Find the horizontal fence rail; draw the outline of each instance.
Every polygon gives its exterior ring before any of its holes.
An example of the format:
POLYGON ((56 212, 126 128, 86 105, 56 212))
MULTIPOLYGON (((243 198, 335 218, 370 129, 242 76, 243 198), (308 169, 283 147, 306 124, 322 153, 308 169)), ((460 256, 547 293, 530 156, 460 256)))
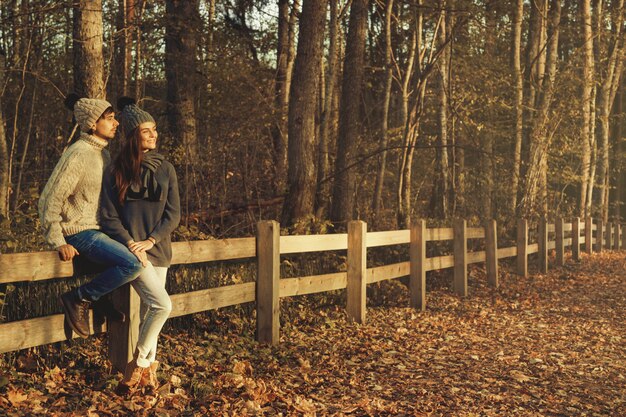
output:
MULTIPOLYGON (((255 301, 257 310, 257 340, 271 344, 279 343, 279 298, 347 289, 347 313, 355 322, 365 321, 365 289, 367 284, 409 276, 410 306, 420 310, 426 309, 426 272, 453 268, 454 272, 453 291, 461 296, 467 296, 467 268, 469 264, 486 262, 488 285, 498 286, 498 259, 516 258, 516 273, 527 276, 529 255, 537 253, 539 272, 547 272, 548 250, 555 250, 556 265, 563 265, 565 248, 571 248, 572 259, 578 259, 581 249, 588 254, 608 248, 623 249, 626 239, 621 224, 587 220, 572 219, 568 222, 558 218, 554 224, 539 220, 536 242, 528 242, 528 221, 519 220, 516 245, 499 248, 496 221, 488 222, 485 227, 467 227, 465 220, 456 220, 452 228, 426 228, 425 221, 415 221, 409 230, 367 232, 367 224, 359 221, 351 222, 347 234, 281 236, 278 222, 260 222, 256 237, 232 239, 180 242, 173 243, 173 265, 256 258, 258 271, 257 281, 171 295, 173 307, 170 317, 176 317, 255 301), (292 278, 280 278, 280 256, 285 255, 327 251, 347 251, 347 270, 327 274, 292 278), (410 260, 404 262, 367 268, 367 249, 394 245, 409 245, 410 260), (426 255, 427 242, 452 241, 453 254, 431 257, 426 255), (484 239, 484 250, 473 252, 467 250, 468 240, 484 239)), ((79 264, 60 261, 56 251, 0 255, 0 283, 30 282, 69 277, 84 271, 79 264)), ((62 313, 48 316, 0 324, 0 353, 13 351, 66 340, 62 313)), ((118 336, 133 341, 132 333, 137 331, 136 324, 100 324, 91 329, 93 333, 108 331, 116 341, 118 336)), ((115 367, 122 368, 135 348, 129 345, 110 357, 115 367)), ((130 291, 120 295, 130 310, 138 309, 137 295, 130 291)))

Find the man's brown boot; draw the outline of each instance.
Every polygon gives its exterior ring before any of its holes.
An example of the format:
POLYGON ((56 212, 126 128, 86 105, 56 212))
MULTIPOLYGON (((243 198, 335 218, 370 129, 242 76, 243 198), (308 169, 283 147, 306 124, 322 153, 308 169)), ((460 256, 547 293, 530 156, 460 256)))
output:
POLYGON ((143 373, 141 380, 139 384, 140 386, 144 386, 154 391, 158 390, 159 385, 157 376, 156 372, 159 365, 159 361, 153 361, 150 365, 146 372, 143 373))
POLYGON ((81 300, 78 294, 78 290, 74 289, 61 295, 60 300, 63 306, 66 320, 77 334, 86 339, 89 335, 90 328, 89 323, 89 309, 92 302, 81 300))
POLYGON ((119 395, 125 395, 133 393, 138 387, 142 379, 143 374, 148 372, 148 368, 141 367, 137 365, 136 358, 135 358, 125 366, 126 367, 123 378, 118 385, 115 392, 119 395))

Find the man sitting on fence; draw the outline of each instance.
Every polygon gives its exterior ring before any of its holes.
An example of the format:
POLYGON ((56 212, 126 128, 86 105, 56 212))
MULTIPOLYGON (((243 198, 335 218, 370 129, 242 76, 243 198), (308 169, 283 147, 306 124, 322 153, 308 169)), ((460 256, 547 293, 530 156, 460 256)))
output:
MULTIPOLYGON (((111 104, 104 100, 83 98, 71 93, 65 100, 66 106, 73 110, 74 117, 82 132, 78 140, 65 151, 52 173, 41 195, 39 202, 39 215, 47 243, 55 247, 62 261, 69 261, 79 254, 96 263, 108 267, 91 281, 60 296, 67 322, 79 336, 89 337, 89 309, 92 303, 121 286, 133 280, 140 274, 147 259, 145 253, 131 253, 127 247, 101 232, 98 216, 103 174, 110 161, 109 153, 105 148, 115 135, 118 124, 111 104)), ((117 311, 117 319, 124 321, 124 316, 117 311)), ((108 304, 106 308, 111 312, 111 308, 108 304)))

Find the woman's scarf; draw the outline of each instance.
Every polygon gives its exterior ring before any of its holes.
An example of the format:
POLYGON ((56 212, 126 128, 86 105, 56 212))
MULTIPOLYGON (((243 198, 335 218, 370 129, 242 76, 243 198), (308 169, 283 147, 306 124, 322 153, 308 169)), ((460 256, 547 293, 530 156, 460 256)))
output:
POLYGON ((140 183, 135 183, 131 184, 126 196, 127 200, 139 200, 146 199, 150 201, 160 201, 162 198, 162 190, 156 178, 156 171, 164 160, 164 156, 154 151, 150 151, 143 154, 143 159, 141 163, 140 183))

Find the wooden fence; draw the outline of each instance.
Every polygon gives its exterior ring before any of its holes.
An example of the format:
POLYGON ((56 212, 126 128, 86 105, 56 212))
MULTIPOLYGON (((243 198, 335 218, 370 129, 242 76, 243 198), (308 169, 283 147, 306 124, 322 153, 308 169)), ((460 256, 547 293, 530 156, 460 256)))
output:
MULTIPOLYGON (((583 223, 577 217, 568 223, 559 218, 555 223, 539 222, 536 243, 530 243, 527 220, 518 220, 516 246, 498 248, 497 223, 492 220, 483 227, 467 227, 466 220, 455 220, 451 228, 427 228, 424 220, 415 221, 409 230, 368 232, 366 222, 350 221, 347 234, 280 236, 280 225, 274 221, 258 222, 257 237, 204 241, 178 242, 173 244, 173 265, 251 258, 256 258, 258 270, 257 281, 172 295, 173 309, 170 318, 256 301, 257 317, 257 341, 276 345, 279 339, 279 298, 347 289, 347 315, 358 323, 366 319, 366 284, 409 276, 410 305, 419 310, 426 309, 426 271, 454 268, 453 291, 460 296, 468 295, 467 270, 469 264, 486 262, 487 280, 491 286, 498 287, 498 259, 516 257, 516 272, 523 277, 528 275, 528 256, 537 252, 538 270, 545 273, 548 268, 548 250, 555 249, 557 265, 563 265, 565 247, 571 247, 572 257, 578 259, 582 244, 586 253, 591 253, 593 243, 597 252, 605 248, 620 249, 626 247, 626 237, 619 224, 594 222, 589 217, 583 223), (347 250, 347 271, 295 278, 280 279, 280 255, 338 250, 347 250), (366 268, 367 248, 409 244, 409 261, 370 268, 366 268), (453 241, 453 254, 427 258, 426 242, 453 241), (468 239, 484 239, 484 251, 468 252, 468 239)), ((74 274, 73 262, 61 262, 55 252, 0 254, 0 284, 70 277, 74 274)), ((0 324, 0 353, 8 352, 65 340, 63 313, 48 316, 0 324)), ((109 350, 112 364, 121 370, 132 356, 138 333, 139 300, 136 293, 127 286, 116 291, 114 302, 131 317, 124 323, 110 323, 109 327, 94 328, 91 332, 108 331, 110 340, 115 340, 109 350)))

